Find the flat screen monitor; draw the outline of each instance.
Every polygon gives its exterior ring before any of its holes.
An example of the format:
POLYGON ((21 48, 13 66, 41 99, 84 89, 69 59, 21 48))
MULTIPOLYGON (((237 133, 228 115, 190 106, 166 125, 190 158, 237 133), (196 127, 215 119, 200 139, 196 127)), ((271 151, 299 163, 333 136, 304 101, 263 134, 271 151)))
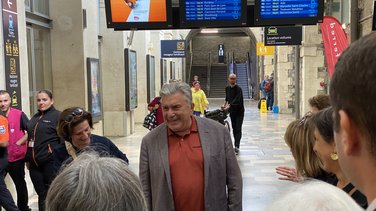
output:
POLYGON ((375 31, 376 31, 376 0, 374 2, 373 13, 373 17, 372 30, 375 31))
POLYGON ((113 28, 116 30, 138 30, 161 29, 165 29, 172 28, 172 5, 171 0, 105 0, 106 18, 108 28, 113 28))
POLYGON ((235 27, 246 26, 247 18, 246 12, 247 10, 247 4, 246 0, 180 0, 180 28, 210 28, 231 27, 235 27))
POLYGON ((323 21, 324 0, 260 0, 255 0, 255 7, 254 11, 255 15, 255 26, 267 26, 290 25, 314 25, 323 21))

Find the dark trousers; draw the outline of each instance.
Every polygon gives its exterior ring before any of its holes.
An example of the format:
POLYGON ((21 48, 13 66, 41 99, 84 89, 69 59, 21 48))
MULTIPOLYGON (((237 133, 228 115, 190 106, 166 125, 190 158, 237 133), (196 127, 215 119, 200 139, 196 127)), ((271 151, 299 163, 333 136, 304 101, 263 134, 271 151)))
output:
POLYGON ((17 211, 19 210, 15 204, 11 194, 7 188, 6 184, 4 178, 5 180, 6 167, 8 162, 7 157, 5 158, 0 158, 0 206, 4 208, 8 211, 17 211))
POLYGON ((49 186, 52 181, 54 174, 53 162, 52 160, 37 166, 32 162, 30 162, 30 175, 34 188, 36 191, 38 195, 38 203, 39 211, 44 211, 45 209, 45 201, 47 193, 49 186))
POLYGON ((267 94, 267 110, 268 110, 270 109, 271 111, 274 103, 274 94, 275 93, 271 92, 267 94))
POLYGON ((17 204, 18 208, 22 211, 26 211, 29 210, 28 203, 28 192, 26 183, 25 178, 25 163, 24 159, 13 162, 9 162, 7 169, 7 171, 11 177, 15 185, 17 193, 17 204))
POLYGON ((244 116, 244 112, 233 112, 235 113, 230 113, 231 122, 233 131, 233 133, 235 141, 235 147, 238 148, 240 147, 240 142, 242 135, 242 127, 244 116))

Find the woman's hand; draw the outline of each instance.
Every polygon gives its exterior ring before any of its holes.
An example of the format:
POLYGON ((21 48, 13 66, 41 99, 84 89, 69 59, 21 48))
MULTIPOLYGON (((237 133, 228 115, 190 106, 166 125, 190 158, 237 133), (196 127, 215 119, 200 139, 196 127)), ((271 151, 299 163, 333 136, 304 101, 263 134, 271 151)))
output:
POLYGON ((303 180, 303 177, 299 176, 295 168, 292 168, 284 166, 280 166, 276 168, 276 173, 285 177, 279 177, 278 179, 282 180, 286 180, 295 182, 299 182, 303 180))

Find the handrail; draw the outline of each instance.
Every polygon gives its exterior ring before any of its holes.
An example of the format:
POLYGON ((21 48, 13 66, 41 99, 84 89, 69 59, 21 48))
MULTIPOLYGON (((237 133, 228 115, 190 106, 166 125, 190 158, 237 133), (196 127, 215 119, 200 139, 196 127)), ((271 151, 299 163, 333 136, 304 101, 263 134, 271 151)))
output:
POLYGON ((207 76, 207 81, 206 88, 208 96, 210 95, 210 86, 211 80, 210 82, 211 74, 211 52, 209 52, 208 55, 208 61, 207 76))
POLYGON ((231 63, 230 54, 231 53, 227 52, 227 75, 229 75, 231 71, 230 69, 231 67, 231 63))
POLYGON ((233 73, 236 74, 237 74, 237 70, 235 60, 235 54, 236 53, 232 52, 232 59, 233 73))
POLYGON ((251 61, 250 52, 247 52, 246 68, 247 66, 246 74, 248 82, 248 91, 252 99, 253 99, 253 93, 252 95, 253 86, 251 84, 252 75, 250 74, 251 68, 251 61))
POLYGON ((188 79, 187 83, 190 84, 191 82, 191 75, 193 63, 193 51, 191 51, 190 54, 190 65, 188 73, 188 79))

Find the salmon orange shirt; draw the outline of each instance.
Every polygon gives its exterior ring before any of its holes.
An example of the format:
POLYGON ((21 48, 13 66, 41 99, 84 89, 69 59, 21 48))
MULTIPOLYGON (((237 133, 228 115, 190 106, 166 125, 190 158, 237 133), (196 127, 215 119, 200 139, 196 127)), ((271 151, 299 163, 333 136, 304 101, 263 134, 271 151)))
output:
POLYGON ((1 115, 0 116, 0 142, 8 142, 9 140, 9 135, 8 122, 7 118, 1 115))

